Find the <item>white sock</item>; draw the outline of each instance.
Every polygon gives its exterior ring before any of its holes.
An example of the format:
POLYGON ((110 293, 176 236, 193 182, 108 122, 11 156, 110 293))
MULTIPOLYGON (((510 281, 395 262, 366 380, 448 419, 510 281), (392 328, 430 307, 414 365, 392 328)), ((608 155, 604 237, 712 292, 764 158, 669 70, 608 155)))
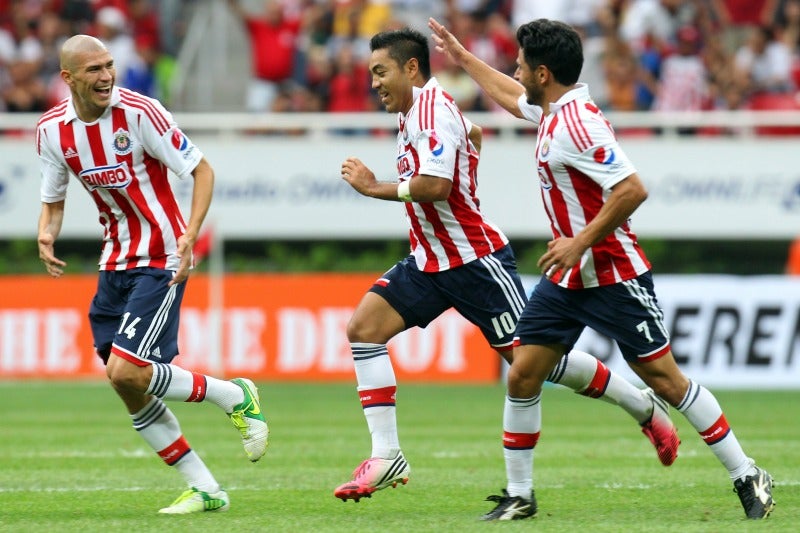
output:
POLYGON ((220 487, 210 471, 197 454, 190 447, 182 434, 177 418, 159 398, 153 397, 143 409, 131 416, 133 427, 160 457, 169 466, 175 467, 181 474, 189 486, 205 492, 214 493, 219 491, 220 487))
POLYGON ((652 401, 643 392, 628 381, 612 371, 602 361, 584 351, 572 350, 562 358, 547 378, 548 381, 565 386, 582 395, 603 400, 609 403, 619 406, 633 417, 640 424, 645 422, 651 417, 653 409, 652 401))
POLYGON ((394 458, 400 449, 396 418, 396 380, 391 361, 385 344, 361 343, 351 343, 357 381, 357 389, 372 440, 372 448, 371 457, 394 458))
POLYGON ((690 380, 687 393, 676 408, 683 414, 700 435, 712 451, 729 472, 731 479, 736 479, 756 473, 753 461, 746 456, 733 431, 729 426, 718 402, 711 392, 690 380))
POLYGON ((241 388, 233 382, 218 379, 198 373, 191 372, 173 364, 152 363, 153 374, 148 389, 144 392, 164 399, 186 402, 197 402, 208 401, 220 407, 227 413, 232 412, 234 406, 242 402, 244 398, 244 394, 241 388))
POLYGON ((506 396, 504 405, 503 424, 503 439, 504 455, 507 478, 507 490, 510 496, 520 496, 529 500, 533 484, 533 450, 538 440, 541 428, 541 415, 540 394, 524 400, 506 396))

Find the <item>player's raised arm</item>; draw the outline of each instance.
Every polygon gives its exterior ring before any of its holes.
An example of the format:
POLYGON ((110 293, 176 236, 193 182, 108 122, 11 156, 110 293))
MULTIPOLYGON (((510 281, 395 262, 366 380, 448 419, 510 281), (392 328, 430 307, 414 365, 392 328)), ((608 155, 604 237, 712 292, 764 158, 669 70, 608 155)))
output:
POLYGON ((524 87, 513 78, 495 69, 471 53, 459 42, 457 38, 435 19, 430 18, 428 25, 433 32, 432 37, 434 41, 436 50, 446 55, 469 74, 492 100, 518 118, 523 118, 518 102, 520 96, 525 93, 524 87))

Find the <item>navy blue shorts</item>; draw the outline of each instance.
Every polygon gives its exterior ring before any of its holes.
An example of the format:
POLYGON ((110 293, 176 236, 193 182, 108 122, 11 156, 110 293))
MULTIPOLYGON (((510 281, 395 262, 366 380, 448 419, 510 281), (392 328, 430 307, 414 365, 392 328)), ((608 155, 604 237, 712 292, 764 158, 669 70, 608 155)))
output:
POLYGON ((102 359, 106 362, 111 351, 133 362, 141 360, 169 363, 178 353, 177 341, 180 307, 185 288, 185 283, 168 286, 173 277, 173 271, 145 267, 119 271, 100 271, 97 290, 90 307, 89 318, 96 350, 102 359))
POLYGON ((536 286, 518 324, 517 337, 521 345, 535 345, 558 344, 565 346, 565 353, 570 351, 584 329, 589 327, 615 341, 627 362, 643 362, 655 359, 663 355, 670 349, 668 332, 663 321, 663 314, 656 299, 651 272, 647 272, 637 278, 608 286, 574 290, 561 287, 543 277, 536 286))
POLYGON ((405 258, 377 280, 370 290, 384 298, 403 318, 407 328, 414 326, 424 327, 441 314, 452 307, 468 320, 480 328, 490 345, 499 349, 506 349, 512 346, 517 323, 527 300, 516 266, 516 260, 510 246, 506 246, 492 254, 458 267, 441 272, 427 273, 419 270, 412 256, 405 258))

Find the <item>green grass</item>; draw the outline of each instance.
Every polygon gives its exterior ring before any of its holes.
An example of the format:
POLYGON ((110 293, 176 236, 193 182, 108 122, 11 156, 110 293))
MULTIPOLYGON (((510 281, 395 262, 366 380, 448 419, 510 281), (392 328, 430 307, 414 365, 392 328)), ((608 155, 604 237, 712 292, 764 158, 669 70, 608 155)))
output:
POLYGON ((716 393, 741 443, 775 478, 776 511, 766 522, 746 521, 726 472, 681 415, 675 416, 683 442, 678 461, 670 468, 661 467, 649 443, 632 420, 619 409, 554 387, 544 391, 544 429, 536 451, 535 480, 540 513, 533 521, 482 523, 476 518, 491 507, 483 499, 505 485, 500 438, 503 389, 499 386, 399 386, 400 441, 413 470, 409 485, 382 491, 358 503, 338 501, 331 492, 369 452, 369 438, 353 384, 261 384, 262 399, 271 425, 271 443, 266 456, 256 465, 246 460, 235 430, 213 404, 171 404, 191 445, 200 454, 233 499, 230 513, 181 517, 156 515, 157 509, 170 503, 185 487, 178 473, 163 465, 132 429, 122 404, 106 384, 0 383, 0 532, 193 531, 359 532, 525 531, 660 532, 797 531, 800 520, 800 392, 720 392, 716 393))

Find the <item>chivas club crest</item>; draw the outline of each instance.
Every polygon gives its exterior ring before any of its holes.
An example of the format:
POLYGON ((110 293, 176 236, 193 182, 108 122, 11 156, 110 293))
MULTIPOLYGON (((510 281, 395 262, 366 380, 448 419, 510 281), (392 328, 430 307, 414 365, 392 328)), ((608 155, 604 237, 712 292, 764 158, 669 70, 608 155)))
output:
POLYGON ((113 148, 114 152, 119 155, 126 155, 130 153, 132 149, 131 141, 128 132, 120 128, 114 133, 114 137, 113 148))

